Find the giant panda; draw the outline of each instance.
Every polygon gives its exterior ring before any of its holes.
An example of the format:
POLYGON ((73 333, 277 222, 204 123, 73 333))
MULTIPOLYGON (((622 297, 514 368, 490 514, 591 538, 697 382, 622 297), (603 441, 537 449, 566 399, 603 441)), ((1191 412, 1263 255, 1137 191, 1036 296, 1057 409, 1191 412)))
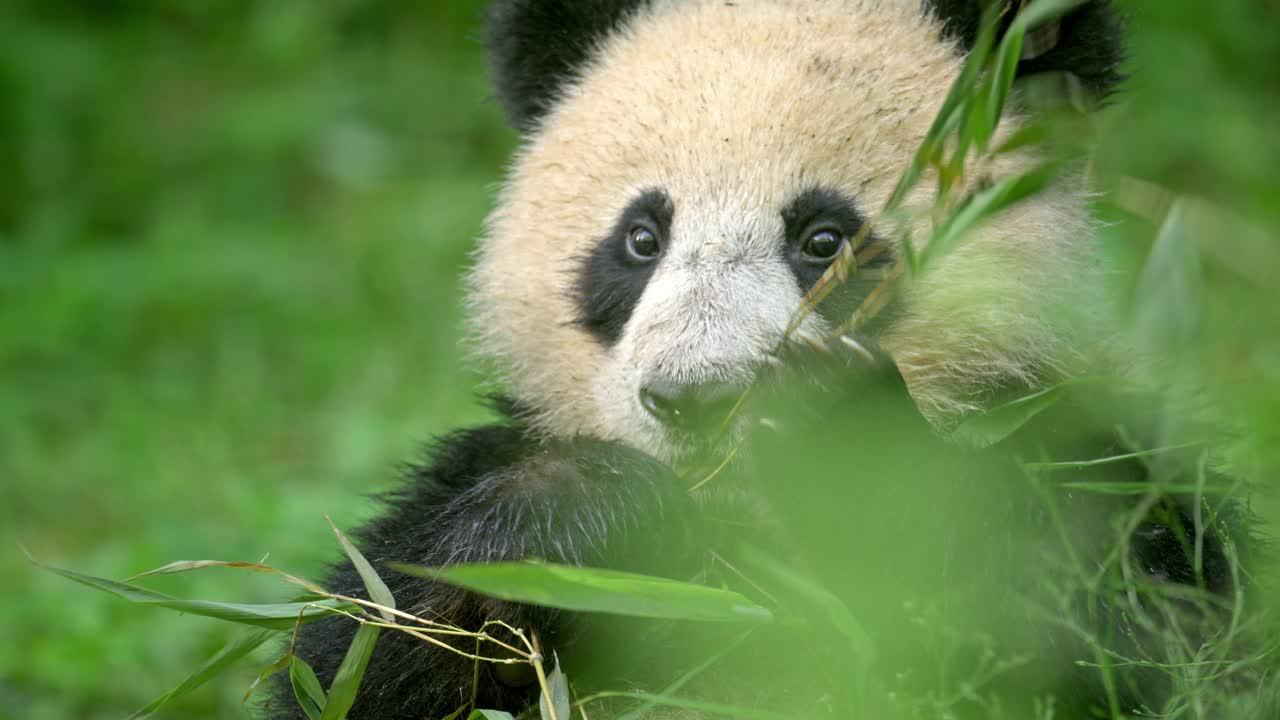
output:
MULTIPOLYGON (((656 652, 608 639, 615 626, 594 617, 508 603, 390 570, 390 561, 429 566, 529 559, 695 577, 705 565, 708 518, 729 515, 805 547, 832 545, 861 569, 832 588, 856 607, 859 584, 917 583, 941 592, 962 580, 946 573, 912 578, 875 540, 893 528, 930 538, 940 549, 922 575, 944 567, 953 551, 990 555, 999 570, 981 584, 1016 583, 1017 566, 1036 562, 1042 549, 1018 533, 1051 520, 1016 498, 1002 504, 965 484, 1011 474, 1009 456, 1053 447, 1060 460, 1117 453, 1111 420, 1092 421, 1093 404, 1064 419, 1046 415, 1034 443, 980 453, 955 449, 946 431, 1011 394, 1032 393, 1091 367, 1108 343, 1100 324, 1103 275, 1087 189, 1077 174, 991 219, 858 335, 820 341, 870 288, 864 280, 847 283, 797 330, 810 343, 781 343, 804 296, 848 242, 886 245, 865 271, 888 268, 899 255, 876 231, 861 235, 925 135, 977 32, 982 3, 962 0, 502 0, 489 9, 487 36, 497 97, 524 138, 479 244, 466 287, 475 347, 505 391, 495 404, 504 420, 441 437, 356 538, 403 608, 471 629, 492 618, 534 631, 585 693, 594 677, 639 689, 648 669, 679 669, 680 631, 641 630, 656 652), (873 522, 841 523, 862 495, 893 507, 892 489, 877 487, 876 470, 896 463, 918 466, 943 505, 873 522), (776 391, 739 415, 729 433, 765 450, 740 454, 726 477, 691 495, 684 471, 716 453, 717 423, 762 376, 776 391), (804 481, 788 474, 789 459, 820 446, 844 451, 830 471, 848 480, 848 495, 835 504, 806 494, 804 481), (854 425, 834 437, 825 417, 843 411, 854 425), (786 527, 807 510, 824 517, 807 527, 786 527), (959 516, 972 533, 937 527, 959 516)), ((469 704, 519 713, 537 702, 535 683, 506 667, 483 665, 396 632, 382 634, 350 717, 360 720, 442 718, 469 704)), ((1189 537, 1189 508, 1175 505, 1142 519, 1127 549, 1144 579, 1231 591, 1219 534, 1189 537), (1202 546, 1202 569, 1193 573, 1188 545, 1202 546)), ((1105 2, 1086 2, 1059 22, 1052 47, 1022 62, 1018 73, 1068 72, 1099 98, 1119 81, 1121 19, 1105 2)), ((351 641, 355 623, 332 617, 300 629, 297 651, 328 684, 351 641)), ((1077 678, 1084 651, 1068 639, 1049 642, 1053 681, 1077 678)), ((1085 536, 1108 534, 1104 505, 1085 499, 1065 507, 1085 536)), ((336 593, 363 595, 363 583, 350 563, 337 565, 324 585, 336 593)), ((800 685, 778 702, 786 715, 810 715, 831 698, 805 697, 800 685)), ((275 717, 302 718, 285 681, 270 712, 275 717)), ((1148 465, 1105 466, 1107 479, 1147 477, 1148 465)), ((1034 160, 1029 153, 1009 155, 991 174, 1015 172, 1034 160)), ((1063 681, 1057 707, 1068 717, 1079 686, 1063 681)), ((891 624, 892 608, 861 609, 891 624)), ((1016 106, 1003 121, 1010 133, 1021 121, 1016 106)), ((818 573, 837 577, 841 568, 818 561, 818 573)), ((1152 702, 1138 690, 1124 711, 1152 702)), ((911 199, 928 202, 924 186, 911 199)))

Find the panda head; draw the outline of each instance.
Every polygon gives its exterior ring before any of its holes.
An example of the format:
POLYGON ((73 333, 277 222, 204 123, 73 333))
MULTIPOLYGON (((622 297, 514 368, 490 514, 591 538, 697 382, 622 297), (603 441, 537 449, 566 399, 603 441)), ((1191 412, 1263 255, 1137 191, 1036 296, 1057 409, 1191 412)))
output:
MULTIPOLYGON (((883 204, 921 141, 959 70, 977 25, 978 2, 881 0, 506 0, 490 10, 489 38, 497 95, 525 137, 486 229, 470 279, 469 306, 478 349, 494 366, 536 428, 553 436, 591 435, 616 440, 673 461, 690 445, 668 410, 690 415, 723 412, 775 349, 808 288, 883 204)), ((1086 195, 1077 183, 1066 183, 992 219, 910 288, 875 339, 895 358, 921 410, 940 421, 976 409, 997 389, 1041 384, 1069 361, 1074 344, 1057 312, 1082 312, 1098 289, 1086 195)), ((1114 23, 1109 9, 1091 2, 1061 23, 1059 42, 1028 69, 1072 71, 1089 86, 1104 90, 1115 77, 1114 23)), ((821 334, 834 319, 819 312, 803 329, 821 334)), ((1013 156, 991 172, 1013 171, 1033 160, 1013 156)), ((854 282, 841 290, 854 305, 868 285, 854 282)), ((911 201, 928 202, 930 189, 922 186, 911 201)))

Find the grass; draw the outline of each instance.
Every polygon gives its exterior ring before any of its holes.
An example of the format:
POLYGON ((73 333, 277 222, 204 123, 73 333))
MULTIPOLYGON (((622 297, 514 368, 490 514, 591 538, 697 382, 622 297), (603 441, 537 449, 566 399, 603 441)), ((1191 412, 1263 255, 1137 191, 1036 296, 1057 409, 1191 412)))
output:
MULTIPOLYGON (((0 718, 120 718, 143 706, 222 646, 233 632, 215 621, 166 614, 79 589, 31 567, 11 541, 20 541, 42 559, 116 579, 179 559, 258 559, 309 577, 338 554, 323 513, 349 528, 372 510, 354 497, 389 486, 401 462, 432 434, 488 417, 473 396, 483 381, 458 351, 458 278, 513 141, 488 96, 479 48, 472 41, 476 2, 208 4, 191 0, 158 6, 31 1, 16 4, 0 31, 0 156, 11 172, 0 180, 0 475, 10 495, 0 515, 0 576, 9 579, 0 609, 0 718)), ((1280 317, 1273 282, 1280 274, 1277 108, 1275 9, 1220 7, 1180 0, 1141 7, 1132 64, 1143 69, 1126 102, 1102 116, 1097 167, 1117 290, 1164 312, 1141 333, 1155 382, 1202 386, 1196 402, 1220 426, 1239 429, 1224 458, 1238 473, 1266 480, 1280 468, 1280 317), (1195 230, 1167 256, 1158 240, 1166 216, 1143 217, 1125 197, 1135 177, 1142 185, 1194 196, 1180 222, 1195 230)), ((1195 653, 1163 666, 1177 681, 1184 717, 1200 717, 1222 702, 1238 717, 1257 717, 1275 686, 1265 646, 1236 659, 1255 681, 1240 687, 1203 672, 1195 653)), ((257 602, 280 601, 280 585, 248 573, 208 572, 158 578, 152 586, 182 596, 257 602)), ((261 655, 167 710, 169 717, 243 718, 242 695, 267 656, 261 655)), ((940 656, 976 639, 940 624, 925 607, 919 622, 937 626, 940 656)), ((923 695, 912 700, 930 716, 944 716, 956 699, 923 695)), ((1267 622, 1272 590, 1263 586, 1250 622, 1267 622)), ((1253 503, 1265 519, 1275 518, 1274 495, 1264 487, 1253 503)), ((999 671, 1008 659, 990 658, 973 676, 999 671)))

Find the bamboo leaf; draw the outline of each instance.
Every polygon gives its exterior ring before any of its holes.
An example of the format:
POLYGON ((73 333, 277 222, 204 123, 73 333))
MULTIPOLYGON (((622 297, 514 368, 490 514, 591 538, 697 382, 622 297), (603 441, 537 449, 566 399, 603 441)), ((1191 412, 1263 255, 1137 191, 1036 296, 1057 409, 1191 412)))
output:
POLYGON ((1023 174, 1001 180, 990 187, 970 197, 957 212, 940 227, 920 254, 920 269, 927 271, 931 262, 952 248, 959 239, 972 230, 983 220, 1044 189, 1057 177, 1060 163, 1051 161, 1042 164, 1023 174))
POLYGON ((327 703, 319 720, 344 720, 352 706, 378 637, 380 628, 372 625, 362 624, 357 630, 348 651, 340 665, 329 690, 327 703))
POLYGON ((468 720, 514 720, 513 716, 506 712, 494 710, 474 710, 468 718, 468 720))
POLYGON ((548 689, 552 701, 549 708, 546 692, 539 694, 539 707, 542 720, 570 720, 570 704, 568 682, 557 657, 554 671, 547 677, 548 689), (555 711, 554 716, 550 711, 553 706, 555 711))
POLYGON ((297 623, 307 623, 334 614, 336 609, 349 607, 348 603, 327 599, 310 602, 300 602, 269 604, 247 604, 178 599, 135 585, 96 577, 68 570, 41 565, 44 569, 74 581, 117 596, 138 604, 152 605, 187 613, 276 630, 291 629, 297 623))
POLYGON ((141 720, 148 717, 171 701, 181 697, 198 688, 210 679, 222 672, 235 662, 252 652, 276 634, 276 631, 261 629, 245 633, 224 647, 211 657, 198 669, 187 677, 174 688, 132 715, 129 720, 141 720))
POLYGON ((579 611, 598 612, 653 618, 713 621, 769 621, 772 617, 770 612, 735 592, 661 578, 609 570, 530 562, 461 565, 440 569, 408 565, 392 565, 397 571, 441 581, 505 600, 579 611))
MULTIPOLYGON (((604 691, 592 695, 592 699, 617 698, 628 698, 659 705, 699 711, 708 715, 743 718, 750 720, 788 720, 791 716, 764 710, 671 696, 662 694, 627 691, 604 691)), ((477 720, 474 714, 469 720, 477 720)))
POLYGON ((1065 393, 1065 384, 1061 384, 1017 399, 994 408, 982 414, 967 419, 954 429, 951 434, 953 439, 974 447, 987 447, 996 444, 1010 436, 1037 415, 1057 403, 1065 393))
MULTIPOLYGON (((385 608, 396 609, 395 600, 389 589, 368 561, 337 527, 327 515, 326 517, 339 542, 360 575, 370 595, 370 599, 385 608)), ((381 607, 378 611, 382 618, 389 623, 395 622, 395 616, 381 607)))
POLYGON ((966 119, 965 102, 972 94, 972 90, 985 67, 995 37, 996 21, 1001 13, 1001 3, 993 3, 985 10, 979 33, 962 69, 954 81, 925 138, 909 166, 899 181, 886 205, 888 209, 896 208, 902 201, 940 149, 945 146, 945 137, 957 127, 963 127, 966 119))
POLYGON ((1153 349, 1176 353, 1188 347, 1200 333, 1203 320, 1203 283, 1201 263, 1193 225, 1194 208, 1186 198, 1176 198, 1163 222, 1140 277, 1135 298, 1135 319, 1137 332, 1153 349))
POLYGON ((321 683, 310 665, 295 655, 291 659, 290 668, 290 679, 293 690, 298 703, 310 720, 320 720, 327 705, 327 699, 321 683))
POLYGON ((1016 30, 1025 35, 1026 32, 1035 29, 1044 23, 1064 16, 1088 2, 1090 0, 1036 0, 1020 12, 1010 28, 1010 32, 1016 30))

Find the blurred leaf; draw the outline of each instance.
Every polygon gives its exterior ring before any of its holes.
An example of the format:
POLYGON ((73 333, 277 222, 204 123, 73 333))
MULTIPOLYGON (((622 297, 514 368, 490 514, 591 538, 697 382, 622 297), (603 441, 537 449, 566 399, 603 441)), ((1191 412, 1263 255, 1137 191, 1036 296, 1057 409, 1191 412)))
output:
MULTIPOLYGON (((843 641, 835 646, 843 656, 852 661, 852 681, 832 690, 839 693, 840 702, 849 705, 848 693, 852 692, 855 704, 861 704, 866 698, 868 679, 877 652, 875 640, 842 599, 813 579, 797 571, 768 553, 757 548, 748 547, 743 549, 742 558, 753 569, 768 577, 771 586, 790 593, 799 602, 787 605, 794 611, 801 611, 833 630, 843 641)), ((853 708, 845 707, 846 713, 853 708)))
POLYGON ((267 628, 281 630, 293 628, 297 623, 307 623, 334 614, 336 609, 349 607, 349 603, 327 599, 309 603, 243 604, 196 600, 181 600, 137 586, 87 575, 67 570, 40 565, 45 569, 77 582, 118 596, 135 603, 153 605, 183 612, 267 628))
POLYGON ((294 656, 291 648, 288 652, 270 665, 263 669, 254 680, 244 694, 241 702, 247 702, 259 685, 265 680, 288 667, 294 656))
POLYGON ((1197 442, 1191 442, 1183 444, 1150 449, 1116 455, 1077 461, 1032 462, 1023 464, 1024 468, 1036 471, 1074 470, 1084 469, 1107 464, 1169 453, 1196 447, 1202 447, 1205 443, 1197 442))
POLYGON ((201 686, 208 680, 224 671, 233 663, 255 650, 269 639, 276 635, 278 631, 268 630, 248 631, 227 645, 206 661, 201 667, 186 678, 176 687, 158 698, 131 716, 129 720, 140 720, 148 717, 171 701, 185 695, 201 686))
POLYGON ((1064 16, 1090 0, 1036 0, 1021 11, 1018 15, 1010 29, 1011 33, 1014 29, 1023 34, 1038 27, 1045 22, 1064 16))
POLYGON ((994 154, 1003 154, 1044 143, 1050 136, 1048 127, 1042 122, 1028 122, 1020 127, 1011 134, 994 150, 994 154))
POLYGON ((925 138, 908 167, 904 172, 886 204, 886 208, 892 209, 897 207, 916 183, 923 172, 940 148, 945 147, 947 135, 964 121, 965 114, 963 106, 982 72, 995 37, 997 19, 1002 12, 1001 3, 991 3, 985 10, 978 35, 961 71, 954 81, 925 138))
POLYGON ((1107 495, 1145 495, 1156 493, 1173 495, 1180 494, 1190 495, 1199 492, 1226 496, 1236 489, 1230 486, 1201 486, 1194 484, 1154 484, 1150 482, 1118 482, 1066 482, 1055 484, 1056 488, 1079 490, 1107 495))
MULTIPOLYGON (((326 518, 343 548, 361 577, 370 595, 370 599, 385 608, 396 609, 394 597, 388 588, 367 560, 336 526, 327 515, 326 518)), ((395 616, 381 607, 377 612, 389 623, 395 622, 395 616)))
POLYGON ((712 621, 769 621, 773 614, 738 593, 656 577, 608 570, 543 563, 527 562, 523 563, 493 563, 461 565, 440 569, 398 564, 391 565, 399 572, 442 581, 501 599, 571 610, 655 618, 712 621))
POLYGON ((377 626, 362 624, 357 630, 348 651, 340 665, 329 690, 327 703, 321 715, 321 720, 343 720, 354 703, 359 686, 366 669, 380 631, 377 626))
POLYGON ((562 671, 557 656, 553 672, 548 676, 547 681, 552 703, 548 706, 547 693, 539 693, 539 699, 540 717, 544 720, 565 720, 570 720, 570 702, 567 678, 562 671), (552 706, 555 710, 554 717, 551 711, 552 706))
POLYGON ((931 263, 954 246, 958 240, 972 230, 983 220, 1042 190, 1057 178, 1060 167, 1059 162, 1045 162, 1022 174, 1000 180, 988 188, 975 194, 935 232, 921 254, 920 261, 921 269, 927 272, 931 263))
POLYGON ((663 694, 621 691, 607 691, 594 694, 592 697, 597 699, 610 698, 626 698, 644 701, 659 705, 695 710, 713 716, 721 716, 745 718, 752 720, 788 720, 794 716, 752 708, 678 697, 663 694))
POLYGON ((980 150, 985 150, 1000 121, 1010 89, 1015 78, 1020 60, 1025 32, 1025 25, 1015 22, 1003 38, 995 58, 995 64, 987 81, 987 92, 981 94, 984 100, 980 112, 974 112, 982 118, 977 124, 980 134, 976 141, 980 150))
MULTIPOLYGON (((753 632, 753 628, 743 633, 722 647, 717 652, 700 663, 682 674, 661 690, 657 695, 664 696, 669 696, 677 692, 686 684, 722 660, 731 652, 741 645, 753 632)), ((620 716, 615 720, 637 720, 644 717, 649 710, 657 703, 648 700, 639 703, 620 716)))
POLYGON ((292 659, 289 667, 291 684, 297 701, 310 720, 320 720, 327 705, 326 695, 320 682, 310 665, 295 655, 292 659))
POLYGON ((1151 345, 1151 349, 1166 352, 1183 350, 1198 336, 1202 317, 1203 291, 1199 253, 1193 230, 1191 201, 1180 196, 1174 200, 1162 225, 1141 274, 1136 291, 1134 320, 1137 332, 1151 345))
POLYGON ((512 715, 506 712, 494 710, 475 710, 468 718, 468 720, 514 720, 512 715))
POLYGON ((1065 383, 1017 399, 994 408, 984 413, 968 418, 954 429, 950 434, 953 439, 971 446, 981 448, 996 444, 1008 437, 1041 412, 1047 409, 1060 400, 1065 392, 1065 383))

